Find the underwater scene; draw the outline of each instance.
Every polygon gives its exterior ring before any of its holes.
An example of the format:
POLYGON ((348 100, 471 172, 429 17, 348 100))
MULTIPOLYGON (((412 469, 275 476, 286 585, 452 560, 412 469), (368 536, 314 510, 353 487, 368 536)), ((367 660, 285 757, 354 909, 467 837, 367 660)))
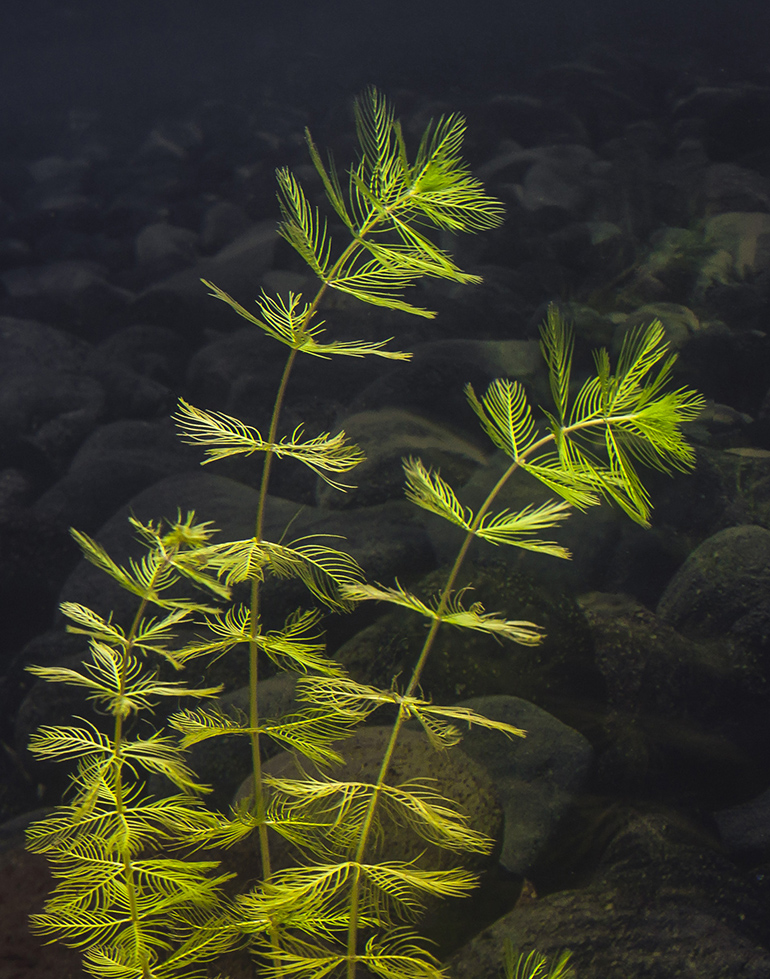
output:
POLYGON ((770 979, 770 7, 760 2, 488 0, 473 4, 202 0, 9 0, 0 19, 0 979, 770 979))

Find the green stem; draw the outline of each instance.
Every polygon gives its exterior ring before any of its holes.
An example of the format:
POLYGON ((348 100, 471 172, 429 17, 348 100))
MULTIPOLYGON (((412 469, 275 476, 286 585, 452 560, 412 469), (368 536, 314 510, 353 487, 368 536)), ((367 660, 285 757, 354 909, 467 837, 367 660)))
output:
MULTIPOLYGON (((258 579, 253 579, 251 588, 250 615, 249 674, 249 725, 251 729, 251 746, 255 807, 256 813, 262 820, 259 828, 260 850, 265 880, 271 876, 271 865, 267 832, 263 819, 266 807, 262 779, 259 737, 258 684, 258 648, 255 639, 259 631, 260 583, 258 579)), ((331 286, 336 275, 356 252, 363 248, 362 240, 383 218, 373 212, 362 225, 355 237, 344 250, 333 266, 327 278, 321 284, 304 315, 304 328, 310 324, 326 291, 331 286)), ((271 446, 276 444, 279 424, 289 380, 298 352, 297 347, 292 347, 286 361, 274 402, 267 442, 271 446)), ((263 539, 265 512, 272 466, 275 453, 270 447, 265 453, 260 484, 255 532, 257 543, 263 539)))
MULTIPOLYGON (((432 649, 441 624, 441 617, 447 609, 450 598, 476 532, 489 509, 505 485, 526 460, 546 445, 555 441, 555 434, 549 433, 532 444, 509 465, 488 494, 475 516, 470 528, 466 533, 443 588, 437 605, 436 612, 403 695, 404 699, 414 696, 418 688, 425 665, 432 649)), ((377 810, 401 730, 409 715, 408 709, 402 704, 399 708, 383 758, 376 782, 362 824, 354 859, 358 864, 363 861, 377 810)), ((358 914, 360 903, 360 879, 357 875, 353 881, 349 906, 350 914, 347 945, 347 979, 355 979, 358 935, 358 914)), ((630 420, 632 416, 624 415, 589 419, 561 428, 561 434, 567 437, 578 430, 630 420)))
MULTIPOLYGON (((254 807, 259 826, 258 831, 263 880, 268 880, 272 875, 269 838, 265 821, 266 802, 262 774, 259 722, 258 690, 259 682, 259 647, 256 640, 260 630, 260 578, 254 577, 251 583, 250 609, 249 672, 249 719, 252 765, 254 807)), ((298 351, 292 347, 287 358, 274 402, 267 442, 272 446, 276 443, 279 423, 289 379, 298 351)), ((264 457, 255 524, 255 540, 259 542, 263 541, 265 514, 274 450, 268 449, 264 457)), ((278 946, 277 932, 273 929, 271 938, 274 948, 278 946)))
MULTIPOLYGON (((130 851, 121 847, 120 858, 122 863, 129 914, 134 937, 135 955, 141 960, 142 979, 151 979, 151 974, 148 955, 142 939, 142 929, 137 904, 133 863, 130 851)), ((125 824, 127 814, 122 776, 123 759, 122 755, 123 741, 123 715, 117 712, 115 719, 113 742, 113 753, 115 808, 119 820, 125 824)), ((132 657, 134 640, 148 603, 145 597, 141 602, 135 615, 127 639, 122 658, 119 683, 120 698, 125 697, 129 661, 132 657)), ((158 568, 148 589, 152 589, 160 573, 158 568)))

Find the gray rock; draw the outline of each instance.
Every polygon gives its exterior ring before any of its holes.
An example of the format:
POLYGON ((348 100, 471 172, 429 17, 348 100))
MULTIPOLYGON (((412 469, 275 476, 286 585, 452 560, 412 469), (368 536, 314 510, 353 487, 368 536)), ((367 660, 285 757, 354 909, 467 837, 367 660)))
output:
MULTIPOLYGON (((394 503, 342 513, 304 506, 276 497, 269 497, 266 510, 265 536, 270 540, 289 542, 310 535, 317 535, 320 543, 349 552, 361 565, 369 577, 378 580, 390 580, 406 566, 424 570, 433 564, 433 556, 425 534, 411 519, 411 509, 406 504, 394 503)), ((219 529, 218 540, 239 540, 253 537, 258 491, 237 481, 203 472, 193 472, 170 476, 145 489, 111 517, 95 536, 119 562, 140 553, 127 518, 132 513, 142 520, 172 519, 178 514, 194 510, 199 521, 210 520, 219 529)), ((135 598, 121 590, 109 577, 83 561, 73 572, 62 588, 61 600, 78 602, 95 608, 103 615, 114 609, 116 621, 125 621, 135 608, 135 598)), ((297 608, 316 604, 311 595, 295 580, 283 581, 269 578, 265 585, 264 614, 271 628, 281 626, 286 616, 297 608)))
MULTIPOLYGON (((512 619, 535 623, 546 631, 542 643, 534 647, 518 645, 504 639, 504 645, 488 635, 468 629, 444 627, 421 675, 421 689, 438 703, 456 703, 459 699, 504 694, 529 700, 575 728, 590 715, 595 715, 605 692, 594 661, 589 632, 580 610, 569 595, 556 588, 543 585, 495 560, 483 563, 466 562, 455 589, 473 588, 462 597, 464 606, 480 600, 485 608, 512 619)), ((372 625, 360 630, 337 651, 336 656, 356 679, 387 687, 395 676, 408 676, 425 640, 425 619, 416 612, 399 608, 385 613, 372 625)), ((426 601, 438 594, 446 581, 446 568, 419 578, 409 589, 426 601)))
POLYGON ((96 424, 104 407, 104 390, 98 382, 85 374, 85 365, 91 348, 63 332, 34 322, 5 317, 0 320, 0 427, 6 439, 17 438, 32 444, 48 459, 55 470, 61 470, 69 460, 69 456, 96 424))
POLYGON ((348 416, 341 423, 348 438, 364 451, 366 458, 343 482, 348 481, 356 485, 343 493, 319 479, 317 497, 318 505, 340 509, 370 505, 404 497, 404 475, 402 462, 405 457, 419 457, 426 466, 441 470, 442 477, 453 485, 462 485, 476 466, 485 464, 485 457, 476 445, 443 426, 410 412, 387 408, 379 411, 365 412, 348 416))
POLYGON ((587 739, 540 708, 516 697, 493 695, 462 701, 458 706, 468 707, 485 716, 527 730, 527 738, 507 737, 502 733, 474 726, 463 736, 462 751, 483 766, 492 780, 501 803, 505 819, 502 846, 499 861, 510 872, 526 875, 542 851, 559 820, 584 785, 593 757, 593 751, 587 739))
POLYGON ((201 330, 210 328, 231 331, 242 326, 243 322, 232 309, 209 297, 201 279, 211 281, 247 306, 258 293, 260 276, 271 267, 277 238, 274 221, 265 221, 254 225, 223 248, 215 255, 201 259, 191 266, 153 283, 138 297, 131 309, 132 320, 188 330, 193 326, 201 330))
POLYGON ((766 790, 755 798, 743 804, 723 809, 713 813, 714 820, 719 829, 721 839, 731 852, 743 857, 755 858, 761 854, 765 860, 770 849, 770 790, 766 790))
POLYGON ((726 212, 770 212, 770 182, 755 171, 730 163, 717 163, 710 166, 705 170, 704 179, 705 214, 714 215, 726 212))
MULTIPOLYGON (((227 335, 219 337, 200 347, 190 360, 187 372, 187 382, 195 393, 195 401, 240 417, 242 409, 248 407, 244 402, 251 393, 251 411, 242 413, 252 416, 257 409, 264 408, 266 422, 269 418, 267 398, 273 396, 285 357, 285 347, 268 339, 256 326, 245 326, 227 335), (259 391, 264 392, 257 402, 252 395, 259 391)), ((244 323, 234 313, 235 325, 244 323)))
MULTIPOLYGON (((408 411, 478 437, 479 428, 476 416, 468 405, 464 390, 466 384, 471 382, 479 395, 494 377, 507 376, 528 384, 542 374, 543 364, 537 341, 514 340, 494 341, 465 340, 442 340, 416 345, 412 361, 392 368, 361 390, 347 407, 353 413, 389 408, 408 411)), ((479 444, 484 445, 486 438, 481 435, 479 444)))
POLYGON ((196 259, 196 248, 198 237, 194 232, 186 228, 178 227, 164 223, 155 223, 145 226, 137 235, 135 241, 135 253, 138 264, 160 274, 167 274, 172 271, 192 265, 196 259))
POLYGON ((169 423, 157 424, 144 421, 124 420, 99 427, 85 439, 75 455, 66 474, 35 501, 33 509, 37 515, 54 523, 92 533, 118 509, 139 492, 171 474, 186 470, 198 472, 198 454, 181 442, 169 423))
POLYGON ((770 213, 736 211, 718 214, 706 220, 704 230, 705 240, 712 250, 712 256, 703 263, 696 287, 698 294, 704 294, 712 285, 725 284, 752 275, 766 274, 770 268, 770 213))
POLYGON ((524 950, 535 948, 549 956, 566 947, 573 953, 572 962, 580 979, 720 979, 730 976, 763 979, 770 973, 767 916, 757 885, 741 875, 704 837, 702 831, 666 814, 631 814, 615 832, 595 877, 586 888, 559 891, 538 899, 526 899, 454 954, 447 964, 452 979, 480 979, 499 973, 507 943, 524 950))
POLYGON ((714 807, 727 804, 750 785, 760 783, 769 769, 765 746, 770 735, 766 706, 757 700, 763 681, 762 673, 744 652, 725 642, 698 643, 679 634, 665 621, 627 596, 594 593, 581 596, 580 603, 591 629, 597 663, 606 681, 609 705, 606 721, 606 745, 597 764, 596 784, 609 794, 624 790, 656 797, 675 797, 681 793, 705 806, 714 807))
POLYGON ((617 354, 621 348, 624 337, 631 330, 638 327, 646 327, 656 320, 661 323, 665 332, 665 339, 671 350, 679 350, 684 347, 690 337, 700 331, 700 322, 694 312, 687 307, 679 304, 666 302, 659 302, 645 304, 626 316, 625 320, 618 328, 613 339, 613 350, 617 354))
POLYGON ((206 252, 212 252, 217 251, 229 244, 242 234, 247 232, 252 223, 245 211, 229 201, 218 201, 206 210, 202 222, 200 236, 200 246, 206 252))
POLYGON ((657 612, 662 619, 687 636, 706 640, 727 634, 749 610, 767 602, 770 585, 770 530, 753 524, 720 530, 694 550, 673 578, 659 602, 657 612))
MULTIPOLYGON (((431 791, 450 799, 468 818, 468 825, 494 840, 500 835, 501 814, 493 781, 480 764, 459 749, 436 752, 421 731, 402 730, 393 756, 388 783, 394 785, 427 780, 431 791)), ((336 746, 344 759, 344 765, 330 767, 331 777, 372 783, 376 781, 391 732, 390 726, 365 726, 357 729, 353 735, 336 746)), ((418 866, 438 868, 455 867, 459 861, 457 854, 437 847, 416 834, 406 821, 384 811, 382 806, 381 811, 384 832, 381 845, 385 859, 415 861, 418 866)), ((281 778, 304 778, 303 767, 295 754, 287 751, 273 756, 264 766, 265 773, 281 778)), ((490 864, 489 854, 463 854, 462 863, 474 870, 490 864)), ((242 798, 251 794, 253 782, 249 775, 236 796, 242 798)), ((277 861, 279 865, 294 857, 279 851, 277 861)))

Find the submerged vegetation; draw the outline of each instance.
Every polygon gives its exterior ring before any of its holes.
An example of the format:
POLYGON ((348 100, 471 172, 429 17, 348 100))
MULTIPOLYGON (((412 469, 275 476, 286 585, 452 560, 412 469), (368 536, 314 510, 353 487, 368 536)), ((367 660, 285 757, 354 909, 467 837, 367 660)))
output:
MULTIPOLYGON (((390 784, 390 763, 405 722, 416 719, 437 751, 459 742, 463 725, 480 725, 514 738, 525 732, 458 706, 433 704, 420 690, 423 668, 444 626, 474 629, 507 641, 537 646, 543 635, 537 624, 493 614, 455 589, 459 573, 474 538, 567 558, 568 552, 549 536, 574 507, 584 509, 607 498, 643 525, 651 512, 640 469, 687 470, 694 458, 680 427, 702 408, 699 395, 669 388, 673 363, 660 324, 628 334, 614 368, 605 350, 595 354, 595 373, 574 392, 571 376, 573 342, 569 327, 552 307, 542 331, 542 352, 549 372, 553 407, 537 415, 520 383, 498 378, 481 394, 467 387, 468 403, 493 445, 511 459, 507 469, 476 512, 465 506, 442 476, 415 457, 404 461, 407 499, 463 529, 464 540, 438 596, 419 596, 395 584, 371 584, 351 556, 317 538, 270 542, 263 533, 273 461, 293 457, 338 489, 364 456, 344 433, 282 433, 281 416, 289 377, 298 355, 409 358, 383 341, 339 341, 327 335, 320 305, 330 289, 364 302, 429 318, 435 314, 406 300, 405 290, 426 276, 475 283, 434 240, 434 231, 477 232, 500 224, 504 211, 467 169, 460 154, 465 122, 452 115, 429 126, 411 163, 402 131, 388 102, 373 89, 355 103, 359 156, 344 178, 307 137, 310 156, 345 240, 340 245, 291 172, 279 171, 280 232, 321 281, 315 295, 260 295, 254 314, 211 282, 211 294, 288 350, 266 434, 223 413, 180 402, 175 418, 183 440, 203 448, 206 464, 235 455, 262 454, 263 466, 252 537, 220 542, 209 525, 182 513, 168 523, 133 524, 146 549, 142 559, 120 566, 92 539, 76 533, 85 556, 137 599, 134 620, 125 627, 77 604, 62 607, 74 630, 90 637, 90 653, 80 668, 32 668, 40 678, 77 685, 113 720, 108 734, 88 722, 40 729, 31 747, 40 758, 78 761, 68 803, 30 829, 29 848, 48 856, 58 884, 34 927, 84 950, 85 967, 97 977, 159 979, 206 974, 206 964, 228 949, 248 944, 261 956, 260 976, 311 979, 340 975, 353 979, 359 966, 386 979, 433 979, 443 970, 414 927, 426 900, 470 893, 476 878, 460 865, 442 869, 386 858, 378 844, 385 811, 430 843, 454 852, 489 852, 494 842, 476 831, 454 804, 424 783, 390 784), (346 612, 365 600, 408 607, 426 620, 425 642, 404 685, 381 689, 355 681, 324 652, 319 611, 346 612), (189 662, 241 651, 249 665, 249 715, 239 720, 208 704, 173 713, 168 729, 141 738, 133 722, 164 697, 210 700, 221 691, 160 679, 154 659, 181 671, 189 662), (225 815, 205 807, 206 791, 184 761, 188 747, 222 735, 249 739, 254 795, 225 815), (383 707, 395 721, 374 783, 335 779, 332 767, 345 752, 344 739, 383 707), (226 847, 251 836, 258 842, 263 876, 253 887, 243 882, 233 898, 215 859, 199 859, 199 850, 226 847), (286 717, 268 718, 259 713, 260 668, 265 659, 296 676, 299 707, 286 717), (297 579, 307 588, 310 607, 297 609, 277 631, 264 627, 263 584, 269 576, 297 579), (555 495, 542 505, 494 511, 497 494, 520 469, 541 480, 555 495), (307 777, 271 777, 261 770, 265 738, 303 758, 307 777), (294 865, 274 870, 272 846, 277 834, 295 849, 294 865), (175 786, 172 795, 158 799, 145 784, 159 774, 175 786)), ((555 971, 534 958, 512 975, 568 975, 565 958, 555 971)))

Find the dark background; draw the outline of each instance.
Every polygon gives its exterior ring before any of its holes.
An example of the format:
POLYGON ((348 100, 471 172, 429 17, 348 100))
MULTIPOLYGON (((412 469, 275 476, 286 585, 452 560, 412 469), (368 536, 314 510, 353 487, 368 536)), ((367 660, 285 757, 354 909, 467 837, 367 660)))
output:
POLYGON ((734 2, 707 0, 522 0, 455 3, 357 0, 270 2, 247 0, 3 0, 0 37, 0 106, 7 120, 42 108, 77 107, 133 113, 202 98, 294 99, 306 106, 348 97, 366 84, 428 88, 448 98, 455 92, 486 92, 509 87, 546 65, 575 58, 589 45, 604 44, 643 54, 647 61, 665 67, 705 72, 713 79, 767 74, 770 39, 770 4, 765 0, 734 2))

